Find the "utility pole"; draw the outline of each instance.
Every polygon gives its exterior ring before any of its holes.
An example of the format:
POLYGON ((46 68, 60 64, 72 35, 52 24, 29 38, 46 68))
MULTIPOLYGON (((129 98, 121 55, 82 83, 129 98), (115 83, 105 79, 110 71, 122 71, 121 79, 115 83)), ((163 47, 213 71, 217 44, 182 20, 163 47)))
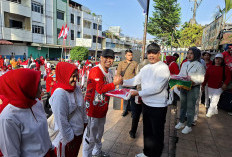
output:
POLYGON ((196 24, 197 23, 196 20, 196 12, 202 1, 203 0, 200 0, 198 3, 198 0, 194 0, 194 4, 193 15, 192 19, 190 19, 190 24, 196 24))
POLYGON ((149 8, 150 0, 147 0, 147 9, 146 7, 147 11, 146 9, 145 21, 144 28, 143 43, 142 52, 141 57, 143 58, 141 58, 143 62, 145 54, 146 42, 147 28, 148 18, 149 12, 149 8))
POLYGON ((95 57, 95 63, 97 60, 97 55, 98 47, 98 43, 99 29, 99 17, 98 15, 97 24, 97 30, 96 43, 95 57))

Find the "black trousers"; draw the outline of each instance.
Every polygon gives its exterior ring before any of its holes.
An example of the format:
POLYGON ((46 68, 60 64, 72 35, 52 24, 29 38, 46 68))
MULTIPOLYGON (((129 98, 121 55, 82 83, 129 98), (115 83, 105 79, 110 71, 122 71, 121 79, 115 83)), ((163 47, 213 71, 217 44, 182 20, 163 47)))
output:
POLYGON ((142 104, 136 104, 135 101, 135 97, 130 98, 132 99, 131 102, 131 107, 132 119, 132 123, 130 132, 134 133, 135 135, 137 131, 137 130, 140 117, 140 116, 142 112, 142 104))
POLYGON ((148 106, 145 104, 143 104, 143 121, 144 141, 144 149, 143 151, 146 156, 151 157, 159 157, 162 155, 162 151, 164 146, 164 130, 166 119, 167 107, 152 107, 148 106))

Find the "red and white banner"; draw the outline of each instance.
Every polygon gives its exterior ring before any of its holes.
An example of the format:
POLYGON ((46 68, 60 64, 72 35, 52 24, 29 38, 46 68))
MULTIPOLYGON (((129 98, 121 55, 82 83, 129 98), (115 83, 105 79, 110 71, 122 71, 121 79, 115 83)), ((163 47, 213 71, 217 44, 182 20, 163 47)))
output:
POLYGON ((129 100, 131 96, 130 91, 134 89, 116 89, 118 90, 114 90, 106 93, 105 95, 114 97, 126 100, 129 100))

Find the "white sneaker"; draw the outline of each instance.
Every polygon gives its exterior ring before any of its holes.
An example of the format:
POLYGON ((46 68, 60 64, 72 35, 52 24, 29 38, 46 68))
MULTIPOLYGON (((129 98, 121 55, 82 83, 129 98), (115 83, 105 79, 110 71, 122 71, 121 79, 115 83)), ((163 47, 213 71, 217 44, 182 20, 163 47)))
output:
POLYGON ((185 127, 185 124, 180 122, 175 126, 175 129, 181 129, 185 127))
POLYGON ((192 128, 187 126, 185 126, 185 127, 182 131, 183 134, 187 134, 191 132, 192 130, 192 128))
POLYGON ((206 117, 210 118, 211 117, 214 115, 213 113, 209 112, 206 114, 206 117))
POLYGON ((147 156, 143 154, 145 153, 139 153, 141 154, 136 154, 135 157, 147 157, 147 156))

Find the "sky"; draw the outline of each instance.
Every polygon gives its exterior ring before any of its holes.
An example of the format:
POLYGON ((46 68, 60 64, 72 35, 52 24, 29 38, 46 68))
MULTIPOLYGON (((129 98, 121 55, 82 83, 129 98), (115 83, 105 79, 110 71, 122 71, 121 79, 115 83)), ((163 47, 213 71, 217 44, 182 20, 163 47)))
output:
MULTIPOLYGON (((111 26, 121 26, 122 32, 125 35, 141 39, 143 38, 144 23, 145 19, 143 12, 143 10, 137 0, 73 0, 87 7, 94 13, 98 15, 102 15, 103 24, 103 30, 107 30, 111 26)), ((202 24, 203 25, 211 23, 213 20, 213 16, 217 10, 218 5, 223 9, 225 6, 224 0, 203 0, 197 10, 196 16, 196 20, 198 24, 202 24)), ((181 8, 181 24, 189 21, 192 17, 193 13, 191 8, 193 8, 194 4, 193 0, 177 0, 181 8)), ((150 0, 149 18, 152 16, 153 7, 154 3, 153 0, 150 0)), ((232 11, 229 11, 227 17, 230 17, 227 22, 232 22, 230 15, 232 11)), ((149 34, 147 37, 149 39, 155 38, 149 34)))

